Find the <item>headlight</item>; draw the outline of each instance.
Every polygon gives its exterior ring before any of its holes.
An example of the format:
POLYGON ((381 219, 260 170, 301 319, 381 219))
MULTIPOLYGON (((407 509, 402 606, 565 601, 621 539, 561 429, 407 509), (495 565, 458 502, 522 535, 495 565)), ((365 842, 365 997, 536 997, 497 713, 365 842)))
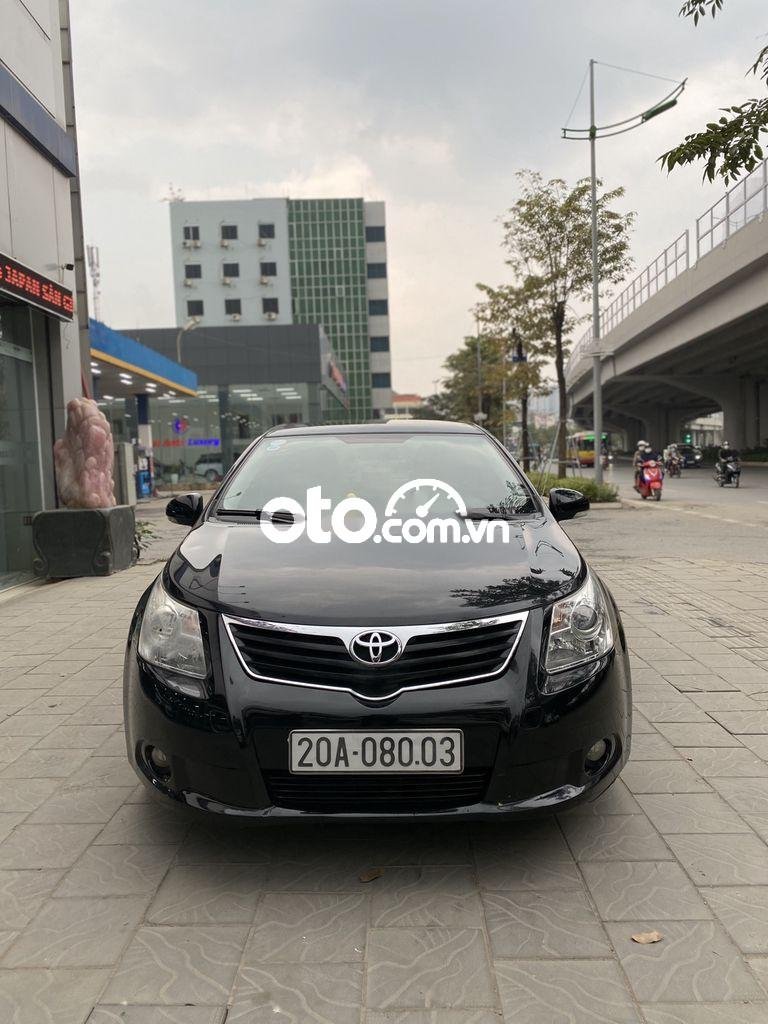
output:
POLYGON ((162 670, 162 677, 172 688, 187 695, 200 698, 206 694, 202 681, 207 675, 207 669, 198 611, 176 601, 167 594, 158 577, 145 607, 138 643, 138 653, 146 661, 162 670))
POLYGON ((613 645, 613 635, 605 597, 598 582, 589 574, 583 587, 568 597, 554 604, 544 664, 545 670, 550 676, 543 685, 544 692, 556 692, 570 684, 563 678, 559 680, 556 674, 593 661, 608 653, 613 645))

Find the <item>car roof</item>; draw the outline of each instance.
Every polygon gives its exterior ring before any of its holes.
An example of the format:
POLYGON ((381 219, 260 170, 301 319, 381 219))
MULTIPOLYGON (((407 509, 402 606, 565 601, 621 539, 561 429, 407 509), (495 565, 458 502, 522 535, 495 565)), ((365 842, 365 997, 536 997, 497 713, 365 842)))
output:
POLYGON ((472 434, 485 433, 476 424, 437 420, 389 420, 376 423, 354 424, 330 424, 319 426, 309 426, 286 424, 275 427, 266 432, 267 435, 290 430, 292 434, 306 435, 371 434, 402 433, 465 433, 472 434))

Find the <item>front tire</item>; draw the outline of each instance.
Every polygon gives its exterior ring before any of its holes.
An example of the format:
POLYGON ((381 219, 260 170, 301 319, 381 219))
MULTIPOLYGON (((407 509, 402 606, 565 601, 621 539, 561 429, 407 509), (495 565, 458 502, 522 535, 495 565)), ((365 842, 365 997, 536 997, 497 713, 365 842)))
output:
POLYGON ((658 502, 659 501, 661 500, 661 490, 657 490, 654 494, 654 500, 658 502))

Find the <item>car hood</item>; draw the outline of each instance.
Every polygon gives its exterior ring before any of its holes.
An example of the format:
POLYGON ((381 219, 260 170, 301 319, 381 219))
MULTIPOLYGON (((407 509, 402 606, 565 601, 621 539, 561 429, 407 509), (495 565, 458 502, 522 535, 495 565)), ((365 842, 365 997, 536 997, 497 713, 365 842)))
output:
POLYGON ((581 556, 563 531, 549 516, 541 515, 510 523, 510 540, 474 543, 348 544, 334 538, 327 544, 311 543, 305 536, 288 544, 277 544, 267 538, 258 523, 205 521, 189 533, 168 562, 165 583, 178 598, 206 608, 255 619, 322 625, 399 625, 455 621, 483 615, 489 616, 547 603, 573 590, 584 572, 581 556))

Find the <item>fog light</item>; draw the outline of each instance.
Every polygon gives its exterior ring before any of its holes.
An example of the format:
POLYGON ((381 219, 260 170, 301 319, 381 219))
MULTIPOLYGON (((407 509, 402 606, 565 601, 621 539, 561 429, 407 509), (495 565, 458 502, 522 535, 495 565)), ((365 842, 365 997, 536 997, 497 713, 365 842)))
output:
POLYGON ((592 745, 587 752, 586 757, 587 766, 592 766, 603 760, 608 750, 608 744, 606 740, 602 739, 592 745))
POLYGON ((147 748, 147 757, 151 766, 156 772, 158 776, 166 776, 170 774, 170 760, 167 754, 159 748, 151 746, 147 748))

